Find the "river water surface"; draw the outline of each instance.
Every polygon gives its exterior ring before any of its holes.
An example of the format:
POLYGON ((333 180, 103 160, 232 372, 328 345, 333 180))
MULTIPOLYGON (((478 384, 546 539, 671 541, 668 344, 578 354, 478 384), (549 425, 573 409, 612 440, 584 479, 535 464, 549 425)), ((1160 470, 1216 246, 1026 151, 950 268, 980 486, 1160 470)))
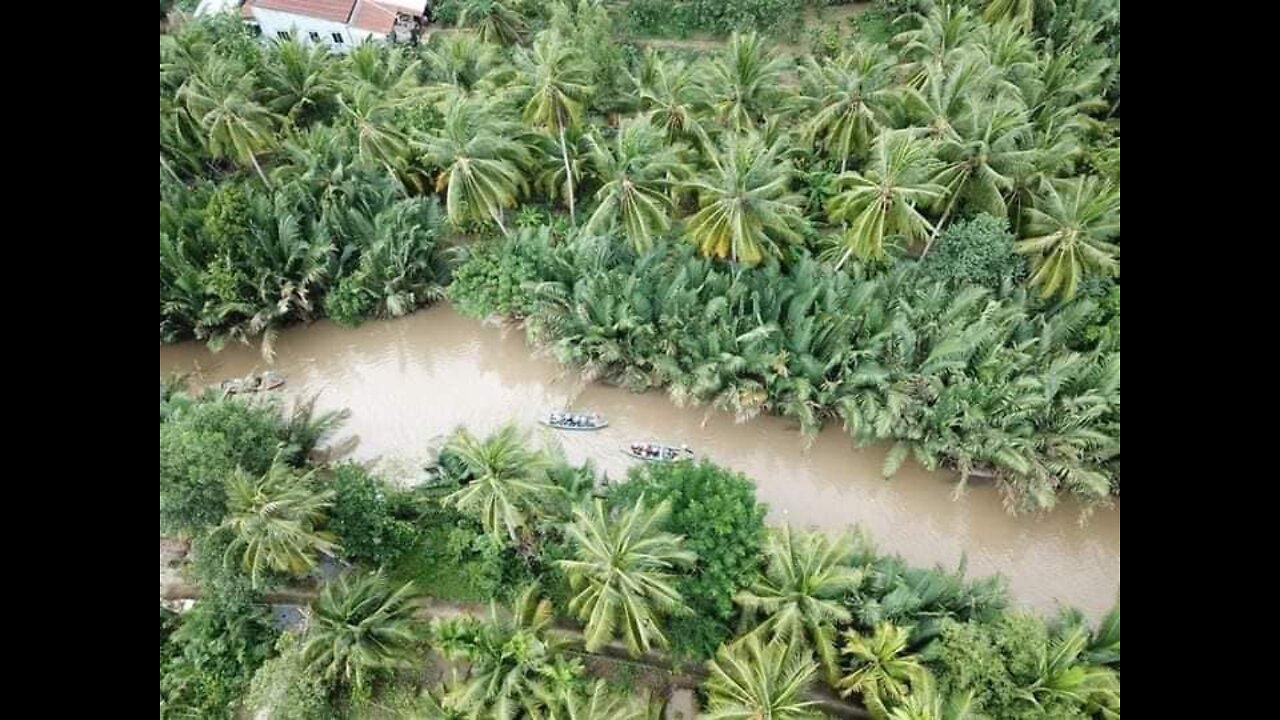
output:
POLYGON ((994 488, 973 485, 955 502, 950 474, 926 472, 909 461, 891 482, 879 477, 885 448, 855 449, 836 423, 826 428, 810 448, 789 422, 771 416, 736 425, 731 416, 675 406, 662 392, 639 394, 597 384, 585 385, 549 359, 534 357, 521 332, 483 325, 442 304, 397 320, 372 322, 352 330, 324 321, 282 332, 273 366, 265 363, 256 346, 233 345, 214 355, 198 342, 160 348, 160 373, 192 372, 195 384, 211 383, 272 367, 287 376, 286 396, 319 394, 319 409, 349 408, 352 414, 340 433, 358 440, 351 457, 358 460, 378 459, 384 473, 410 477, 435 440, 461 424, 483 434, 512 419, 547 443, 558 443, 571 461, 591 460, 612 478, 621 478, 632 463, 620 448, 634 439, 684 443, 715 462, 741 471, 756 481, 759 498, 770 507, 770 521, 837 531, 856 523, 868 530, 878 546, 918 564, 954 566, 966 554, 970 575, 1005 574, 1018 603, 1049 613, 1059 603, 1076 606, 1097 618, 1118 599, 1120 578, 1120 508, 1097 511, 1084 527, 1078 526, 1079 506, 1067 501, 1045 517, 1006 515, 994 488), (552 433, 535 422, 540 411, 566 407, 603 413, 611 427, 595 433, 552 433))

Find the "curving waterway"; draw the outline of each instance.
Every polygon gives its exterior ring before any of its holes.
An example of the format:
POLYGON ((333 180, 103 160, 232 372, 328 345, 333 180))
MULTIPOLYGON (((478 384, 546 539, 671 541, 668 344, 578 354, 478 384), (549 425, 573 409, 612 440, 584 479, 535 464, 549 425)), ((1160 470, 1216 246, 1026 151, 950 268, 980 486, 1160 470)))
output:
POLYGON ((898 553, 913 563, 954 567, 964 553, 971 575, 1005 574, 1018 603, 1049 613, 1059 603, 1076 606, 1097 618, 1118 599, 1120 579, 1120 507, 1095 512, 1084 527, 1078 525, 1079 507, 1067 500, 1046 517, 1008 516, 994 488, 972 484, 957 502, 949 474, 929 473, 909 462, 891 482, 880 479, 885 448, 855 449, 837 424, 827 427, 810 447, 788 422, 771 416, 736 425, 731 416, 675 406, 662 392, 639 394, 598 384, 584 385, 550 359, 534 357, 521 332, 483 325, 442 304, 397 320, 372 322, 351 330, 325 321, 283 332, 276 345, 276 360, 268 367, 256 346, 233 345, 214 355, 198 342, 160 348, 160 373, 191 372, 196 384, 212 383, 272 367, 287 376, 286 396, 319 394, 319 409, 348 408, 352 413, 341 434, 355 439, 354 460, 375 460, 388 476, 412 477, 434 441, 461 424, 483 434, 513 419, 547 443, 558 443, 571 461, 590 460, 613 479, 623 477, 631 462, 619 449, 632 440, 683 442, 717 463, 742 471, 757 483, 759 498, 770 506, 770 521, 837 531, 857 523, 868 530, 879 548, 898 553), (596 433, 553 433, 535 422, 541 410, 567 407, 604 413, 612 425, 596 433))

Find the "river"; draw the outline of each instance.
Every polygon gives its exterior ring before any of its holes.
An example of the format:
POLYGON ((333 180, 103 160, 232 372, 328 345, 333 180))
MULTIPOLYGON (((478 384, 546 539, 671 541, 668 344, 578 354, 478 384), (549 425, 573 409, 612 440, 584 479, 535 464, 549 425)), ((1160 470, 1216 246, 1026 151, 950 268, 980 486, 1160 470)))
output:
POLYGON ((620 448, 634 439, 684 443, 715 462, 742 471, 757 483, 759 498, 770 507, 770 521, 838 531, 856 523, 866 529, 880 549, 897 553, 913 563, 952 567, 966 554, 970 575, 1005 574, 1017 603, 1047 613, 1059 603, 1078 607, 1096 619, 1118 599, 1120 578, 1120 507, 1096 511, 1082 527, 1077 504, 1064 500, 1054 512, 1037 517, 1007 515, 994 488, 974 484, 956 501, 949 473, 928 473, 909 461, 891 482, 880 478, 885 447, 854 449, 837 422, 827 427, 810 447, 788 421, 766 416, 741 425, 725 414, 675 406, 662 392, 639 394, 599 384, 585 385, 551 360, 534 356, 520 331, 484 325, 442 303, 399 320, 371 322, 353 330, 324 321, 282 332, 273 365, 267 366, 256 346, 231 345, 215 355, 198 342, 160 348, 160 371, 192 372, 195 384, 211 383, 272 367, 287 376, 286 396, 319 394, 318 409, 348 408, 352 413, 340 434, 357 440, 351 458, 374 461, 387 476, 410 477, 434 440, 462 424, 481 434, 513 419, 546 443, 558 443, 571 461, 591 460, 612 478, 621 478, 631 463, 620 448), (539 412, 568 404, 577 409, 598 411, 610 419, 611 427, 596 433, 553 433, 535 422, 539 412))

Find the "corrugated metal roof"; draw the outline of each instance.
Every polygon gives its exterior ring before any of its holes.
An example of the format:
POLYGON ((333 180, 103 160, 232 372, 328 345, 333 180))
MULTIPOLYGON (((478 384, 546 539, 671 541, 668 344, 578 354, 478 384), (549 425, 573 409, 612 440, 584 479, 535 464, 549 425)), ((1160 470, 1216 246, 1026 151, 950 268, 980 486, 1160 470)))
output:
POLYGON ((338 22, 345 23, 351 18, 356 0, 249 0, 248 4, 260 8, 338 22))

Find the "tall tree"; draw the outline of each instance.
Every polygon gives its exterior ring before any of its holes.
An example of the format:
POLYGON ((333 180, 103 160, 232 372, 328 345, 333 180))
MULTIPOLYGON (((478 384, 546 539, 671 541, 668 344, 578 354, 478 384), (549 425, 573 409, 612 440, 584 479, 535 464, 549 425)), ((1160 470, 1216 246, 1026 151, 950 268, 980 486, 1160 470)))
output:
POLYGON ((461 226, 469 221, 495 221, 504 234, 508 233, 503 217, 505 209, 513 206, 519 194, 528 192, 528 184, 520 167, 530 162, 529 153, 512 124, 502 121, 490 104, 482 100, 456 97, 445 105, 443 127, 420 140, 427 163, 441 169, 435 183, 435 191, 445 193, 447 216, 454 225, 461 226))
POLYGON ((834 681, 837 667, 834 645, 835 624, 850 621, 851 616, 842 603, 844 594, 858 587, 863 574, 849 565, 855 551, 848 536, 833 538, 821 533, 794 533, 788 525, 770 533, 765 549, 766 568, 757 581, 734 598, 750 614, 763 614, 764 618, 756 632, 802 645, 807 643, 816 651, 830 680, 834 681))
POLYGON ((706 152, 712 145, 700 117, 711 102, 711 97, 702 81, 701 66, 665 59, 650 47, 643 57, 639 77, 634 79, 639 91, 641 106, 649 112, 652 124, 663 130, 669 143, 683 142, 706 152))
POLYGON ((707 686, 710 701, 706 718, 713 720, 755 720, 765 718, 776 720, 817 720, 826 716, 815 708, 817 703, 804 698, 818 668, 802 645, 776 639, 765 644, 758 635, 751 634, 723 648, 709 666, 710 675, 707 686))
POLYGON ((522 532, 541 511, 547 497, 558 490, 546 478, 547 459, 543 453, 527 448, 523 439, 514 425, 507 425, 484 440, 478 440, 466 429, 459 430, 443 450, 459 462, 464 470, 466 485, 445 498, 445 502, 454 505, 459 511, 477 518, 490 535, 507 534, 513 542, 520 542, 522 532))
POLYGON ((295 126, 304 127, 317 118, 326 105, 330 106, 337 89, 334 79, 335 66, 331 52, 322 44, 305 45, 295 39, 273 44, 264 57, 262 78, 263 91, 268 109, 286 116, 295 126))
POLYGON ((950 198, 922 253, 926 257, 930 248, 961 198, 971 210, 985 212, 997 218, 1007 218, 1008 212, 1007 199, 1015 189, 1017 180, 1032 172, 1036 150, 1025 146, 1029 140, 1031 128, 1020 102, 1010 99, 988 103, 968 114, 953 134, 939 144, 938 155, 944 165, 934 181, 945 187, 950 198))
POLYGON ((509 613, 500 614, 494 605, 488 621, 465 618, 440 622, 435 628, 434 643, 448 657, 466 660, 471 666, 467 678, 448 693, 445 705, 473 717, 513 720, 519 717, 544 717, 548 709, 559 706, 580 684, 583 672, 580 662, 561 653, 567 642, 552 632, 553 612, 551 603, 539 596, 536 586, 528 586, 517 593, 509 613))
POLYGON ((576 593, 570 602, 570 609, 585 625, 586 646, 589 651, 597 649, 620 633, 633 654, 648 652, 655 646, 666 646, 667 640, 660 627, 659 615, 681 609, 682 600, 672 583, 671 571, 681 566, 691 565, 697 557, 682 548, 682 538, 660 530, 670 513, 669 505, 665 503, 649 509, 642 496, 635 505, 610 518, 601 500, 588 507, 576 508, 566 532, 574 547, 574 558, 560 561, 576 593))
POLYGON ((910 630, 886 622, 877 625, 870 637, 853 631, 846 632, 846 641, 843 652, 853 658, 854 666, 852 671, 838 682, 838 686, 844 696, 856 692, 861 695, 863 702, 875 718, 887 717, 889 707, 905 702, 912 687, 920 683, 927 672, 916 656, 905 653, 910 630))
POLYGON ((274 129, 277 117, 266 108, 251 99, 256 81, 253 73, 247 73, 237 64, 220 57, 214 57, 195 75, 189 77, 178 91, 178 96, 185 104, 187 110, 205 132, 209 154, 215 158, 228 158, 243 164, 251 164, 266 187, 271 186, 256 157, 275 145, 274 129))
POLYGON ((481 41, 502 46, 508 46, 518 43, 526 30, 523 18, 506 3, 496 0, 464 0, 458 20, 458 26, 466 28, 473 28, 481 41))
POLYGON ((520 75, 511 91, 524 102, 524 119, 526 123, 543 128, 558 138, 565 170, 566 196, 572 222, 576 225, 575 197, 573 179, 565 136, 567 129, 580 123, 585 102, 593 91, 590 81, 590 73, 579 51, 550 32, 540 33, 531 50, 522 50, 515 56, 520 75))
POLYGON ((882 107, 889 97, 890 65, 878 47, 860 43, 829 62, 821 62, 811 57, 807 58, 803 70, 804 104, 809 113, 805 128, 810 141, 819 144, 829 155, 840 159, 840 172, 846 172, 849 155, 865 152, 879 130, 882 107))
POLYGON ((302 648, 303 658, 311 668, 331 683, 364 689, 378 673, 412 666, 418 644, 423 638, 423 629, 414 618, 415 592, 410 582, 395 588, 380 573, 344 574, 324 585, 319 596, 312 604, 308 630, 302 648))
POLYGON ((596 193, 597 207, 583 228, 587 233, 602 232, 618 226, 638 254, 652 247, 654 236, 669 229, 673 203, 665 191, 671 180, 685 175, 689 167, 682 161, 680 148, 668 145, 661 132, 645 119, 629 122, 620 129, 612 143, 606 143, 597 132, 588 136, 591 164, 603 184, 596 193))
POLYGON ((870 163, 860 172, 843 173, 838 180, 843 189, 827 203, 830 220, 850 223, 835 251, 842 253, 835 267, 839 269, 852 254, 864 259, 885 258, 886 238, 901 238, 907 242, 927 238, 933 227, 921 211, 922 207, 938 202, 944 195, 944 188, 931 180, 939 166, 929 146, 915 137, 910 130, 883 132, 876 142, 870 163))
POLYGON ((734 33, 721 55, 712 63, 714 107, 720 120, 738 133, 758 126, 777 101, 780 77, 786 65, 785 61, 773 54, 763 39, 756 33, 745 35, 734 33))
POLYGON ((725 140, 720 152, 709 157, 712 167, 684 185, 698 193, 700 210, 685 223, 688 236, 705 255, 731 259, 755 266, 767 256, 780 256, 779 241, 799 241, 806 224, 803 217, 803 197, 790 191, 792 168, 790 162, 782 159, 783 143, 779 141, 767 147, 759 137, 730 135, 725 140))
POLYGON ((1029 283, 1040 288, 1042 297, 1049 297, 1060 292, 1065 299, 1073 298, 1082 278, 1088 274, 1110 274, 1119 272, 1119 246, 1111 241, 1120 234, 1120 190, 1110 182, 1093 176, 1044 182, 1035 206, 1029 209, 1022 231, 1027 237, 1015 244, 1015 251, 1032 256, 1033 270, 1029 283))
POLYGON ((252 584, 257 588, 267 570, 300 575, 315 566, 317 553, 333 554, 339 549, 332 534, 320 530, 332 505, 333 491, 317 491, 310 484, 312 472, 300 477, 287 465, 277 460, 262 477, 254 477, 240 468, 227 479, 228 516, 221 527, 231 534, 232 540, 226 551, 227 560, 238 554, 243 568, 250 576, 252 584))

